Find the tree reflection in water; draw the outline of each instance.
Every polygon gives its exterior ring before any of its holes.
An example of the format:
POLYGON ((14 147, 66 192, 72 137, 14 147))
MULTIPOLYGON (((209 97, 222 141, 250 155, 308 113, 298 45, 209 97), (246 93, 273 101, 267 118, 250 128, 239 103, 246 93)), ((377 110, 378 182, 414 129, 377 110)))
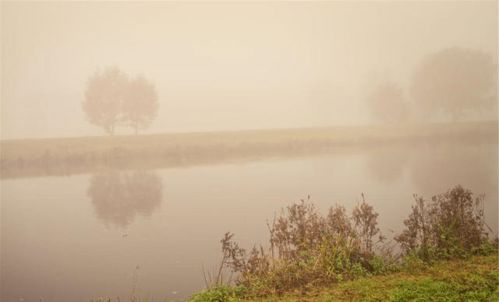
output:
POLYGON ((409 153, 411 151, 409 147, 399 146, 390 146, 392 147, 378 148, 373 148, 372 150, 368 150, 367 157, 367 170, 373 181, 385 184, 392 184, 402 177, 410 164, 409 153))
POLYGON ((435 194, 444 192, 447 188, 460 184, 477 192, 484 193, 491 191, 497 191, 497 176, 498 149, 495 143, 481 142, 427 142, 416 145, 398 146, 391 146, 387 148, 377 148, 369 151, 366 162, 367 170, 373 179, 389 185, 398 179, 403 177, 407 171, 414 186, 416 194, 435 194))
POLYGON ((106 171, 95 174, 91 177, 87 193, 91 199, 97 218, 101 220, 107 225, 113 225, 121 227, 125 227, 132 223, 137 215, 149 216, 160 206, 162 199, 162 185, 160 177, 153 172, 141 171, 134 171, 132 172, 111 170, 113 171, 106 171))
POLYGON ((476 195, 485 194, 485 212, 487 223, 495 230, 498 226, 498 174, 497 170, 498 158, 498 150, 497 141, 489 141, 478 138, 477 140, 426 142, 404 146, 376 149, 370 152, 366 158, 367 169, 373 180, 377 180, 389 186, 398 179, 402 179, 407 175, 414 193, 427 197, 445 192, 449 188, 459 184, 466 188, 472 190, 476 195))

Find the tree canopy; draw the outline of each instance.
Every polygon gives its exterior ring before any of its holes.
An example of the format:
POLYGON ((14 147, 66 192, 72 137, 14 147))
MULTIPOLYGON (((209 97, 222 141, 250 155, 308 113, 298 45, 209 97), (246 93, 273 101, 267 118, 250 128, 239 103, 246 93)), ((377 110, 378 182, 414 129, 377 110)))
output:
POLYGON ((488 109, 493 109, 497 104, 497 69, 492 56, 480 51, 455 47, 446 49, 430 54, 423 58, 422 62, 414 74, 412 80, 411 94, 414 101, 415 108, 421 113, 427 115, 436 115, 441 114, 448 115, 456 120, 471 112, 481 112, 488 109))
POLYGON ((110 67, 101 72, 97 72, 89 78, 85 92, 85 99, 82 104, 82 108, 86 115, 89 122, 104 129, 106 133, 113 135, 117 126, 131 127, 137 133, 139 129, 144 129, 148 127, 156 116, 159 107, 157 95, 154 85, 142 76, 138 76, 131 78, 117 67, 110 67))
POLYGON ((153 85, 146 80, 143 76, 138 76, 138 77, 131 79, 128 85, 126 93, 123 100, 123 114, 122 118, 124 123, 128 126, 133 128, 136 134, 139 129, 143 129, 148 127, 156 116, 158 108, 158 104, 156 91, 153 85))

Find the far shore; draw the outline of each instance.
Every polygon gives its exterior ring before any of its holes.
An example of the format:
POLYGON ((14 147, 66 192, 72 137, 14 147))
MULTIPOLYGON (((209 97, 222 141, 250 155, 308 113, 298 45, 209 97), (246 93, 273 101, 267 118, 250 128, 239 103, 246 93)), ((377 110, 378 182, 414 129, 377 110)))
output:
POLYGON ((300 156, 334 152, 376 146, 394 144, 417 144, 423 142, 445 141, 449 140, 470 142, 477 141, 497 143, 498 137, 498 121, 490 122, 474 122, 369 126, 283 129, 271 130, 254 130, 226 132, 173 133, 140 135, 34 139, 12 140, 0 140, 0 175, 1 179, 55 175, 67 175, 87 173, 109 168, 128 169, 148 169, 187 166, 245 160, 252 160, 273 157, 300 156))

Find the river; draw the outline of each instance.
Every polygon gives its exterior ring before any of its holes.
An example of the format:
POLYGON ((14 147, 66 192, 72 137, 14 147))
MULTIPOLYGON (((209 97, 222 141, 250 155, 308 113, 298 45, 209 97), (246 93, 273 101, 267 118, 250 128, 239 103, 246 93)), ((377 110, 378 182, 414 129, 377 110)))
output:
POLYGON ((249 248, 254 244, 266 244, 268 233, 266 222, 272 219, 279 209, 310 195, 310 199, 322 213, 337 202, 349 210, 361 200, 361 193, 379 214, 380 228, 389 239, 402 229, 404 219, 409 213, 414 193, 429 197, 459 184, 478 194, 485 194, 485 215, 490 228, 497 230, 498 206, 497 143, 484 140, 469 142, 451 140, 410 144, 373 145, 355 148, 332 150, 325 154, 227 162, 175 168, 139 170, 103 170, 90 174, 8 179, 1 179, 1 301, 89 301, 98 297, 127 299, 132 296, 160 300, 182 301, 204 287, 203 271, 214 270, 221 255, 219 241, 225 232, 231 231, 242 246, 249 248))

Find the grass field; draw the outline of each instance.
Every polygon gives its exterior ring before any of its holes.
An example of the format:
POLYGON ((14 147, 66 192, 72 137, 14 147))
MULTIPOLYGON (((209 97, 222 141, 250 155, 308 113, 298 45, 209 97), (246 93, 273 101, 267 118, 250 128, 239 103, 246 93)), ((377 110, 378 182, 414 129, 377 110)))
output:
POLYGON ((423 140, 460 139, 473 139, 480 137, 497 140, 497 122, 470 122, 466 123, 410 125, 314 128, 194 133, 173 133, 133 136, 115 136, 8 140, 0 141, 1 155, 0 159, 1 177, 6 178, 52 175, 66 175, 91 172, 103 168, 155 168, 201 164, 232 160, 243 160, 275 156, 294 156, 311 153, 328 152, 332 149, 398 142, 413 143, 423 140))
POLYGON ((418 301, 422 302, 433 301, 499 301, 499 264, 497 255, 490 256, 476 256, 466 260, 452 260, 438 262, 432 265, 421 264, 410 266, 399 272, 385 275, 362 278, 337 284, 324 288, 311 288, 304 292, 291 293, 280 297, 276 296, 252 300, 234 298, 222 293, 219 299, 201 294, 192 298, 193 302, 230 301, 247 301, 286 302, 315 301, 319 302, 350 301, 418 301))

